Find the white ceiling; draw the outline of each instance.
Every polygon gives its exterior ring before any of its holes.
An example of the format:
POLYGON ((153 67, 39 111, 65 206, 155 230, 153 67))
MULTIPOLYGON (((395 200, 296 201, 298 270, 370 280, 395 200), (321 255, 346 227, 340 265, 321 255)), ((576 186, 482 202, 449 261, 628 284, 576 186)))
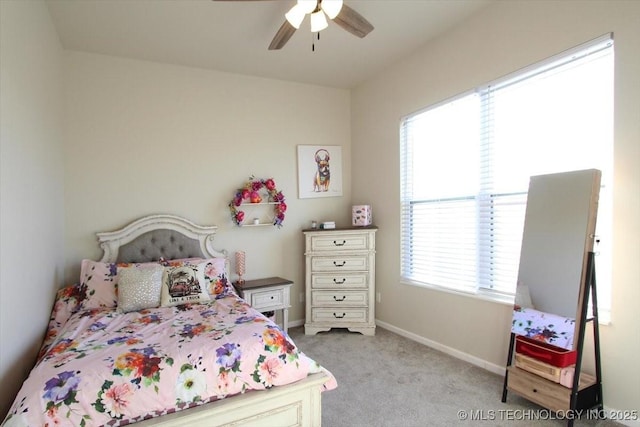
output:
POLYGON ((347 4, 371 22, 376 28, 362 40, 332 23, 322 32, 313 52, 308 17, 282 50, 270 51, 266 48, 284 20, 284 14, 295 4, 295 0, 248 1, 176 0, 46 0, 63 48, 152 61, 342 88, 351 88, 415 50, 440 33, 462 21, 494 0, 344 0, 347 4))

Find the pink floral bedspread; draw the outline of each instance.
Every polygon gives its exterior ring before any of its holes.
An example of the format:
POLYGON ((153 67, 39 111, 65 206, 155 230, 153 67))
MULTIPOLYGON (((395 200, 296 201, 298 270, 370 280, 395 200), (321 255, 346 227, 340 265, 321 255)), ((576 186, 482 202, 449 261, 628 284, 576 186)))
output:
POLYGON ((333 376, 301 352, 281 329, 252 308, 236 295, 230 294, 209 303, 157 308, 123 314, 111 309, 96 309, 73 312, 74 307, 61 298, 67 289, 59 291, 58 298, 39 360, 17 396, 5 422, 7 426, 74 426, 123 425, 220 399, 250 390, 260 390, 297 381, 314 372, 326 372, 330 379, 324 386, 328 390, 336 386, 333 376))

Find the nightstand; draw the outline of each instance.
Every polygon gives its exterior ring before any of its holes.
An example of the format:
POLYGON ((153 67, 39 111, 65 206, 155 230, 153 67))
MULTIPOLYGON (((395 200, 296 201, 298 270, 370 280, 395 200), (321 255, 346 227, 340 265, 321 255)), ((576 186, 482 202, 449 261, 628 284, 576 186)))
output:
POLYGON ((261 312, 282 310, 282 328, 286 333, 288 329, 288 310, 290 306, 290 289, 293 284, 293 281, 278 277, 271 277, 262 279, 244 281, 243 283, 234 282, 234 286, 242 298, 244 298, 252 307, 261 312))

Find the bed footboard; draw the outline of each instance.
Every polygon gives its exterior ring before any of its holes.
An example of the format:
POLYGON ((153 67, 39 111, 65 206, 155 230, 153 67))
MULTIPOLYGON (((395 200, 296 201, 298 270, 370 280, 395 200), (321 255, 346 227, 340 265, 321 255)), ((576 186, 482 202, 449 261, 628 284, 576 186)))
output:
POLYGON ((137 426, 150 426, 173 427, 189 425, 191 427, 284 425, 290 426, 321 427, 321 393, 322 385, 329 379, 324 373, 315 373, 305 379, 292 384, 272 388, 265 391, 255 391, 214 402, 194 408, 133 424, 137 426))

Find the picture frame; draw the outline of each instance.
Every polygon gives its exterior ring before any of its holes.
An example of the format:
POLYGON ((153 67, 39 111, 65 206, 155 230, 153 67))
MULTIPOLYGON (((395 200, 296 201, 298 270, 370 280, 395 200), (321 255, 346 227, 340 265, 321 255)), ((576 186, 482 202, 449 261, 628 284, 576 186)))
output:
POLYGON ((297 145, 298 157, 298 192, 299 198, 313 198, 334 197, 343 195, 342 184, 342 147, 329 145, 297 145))

